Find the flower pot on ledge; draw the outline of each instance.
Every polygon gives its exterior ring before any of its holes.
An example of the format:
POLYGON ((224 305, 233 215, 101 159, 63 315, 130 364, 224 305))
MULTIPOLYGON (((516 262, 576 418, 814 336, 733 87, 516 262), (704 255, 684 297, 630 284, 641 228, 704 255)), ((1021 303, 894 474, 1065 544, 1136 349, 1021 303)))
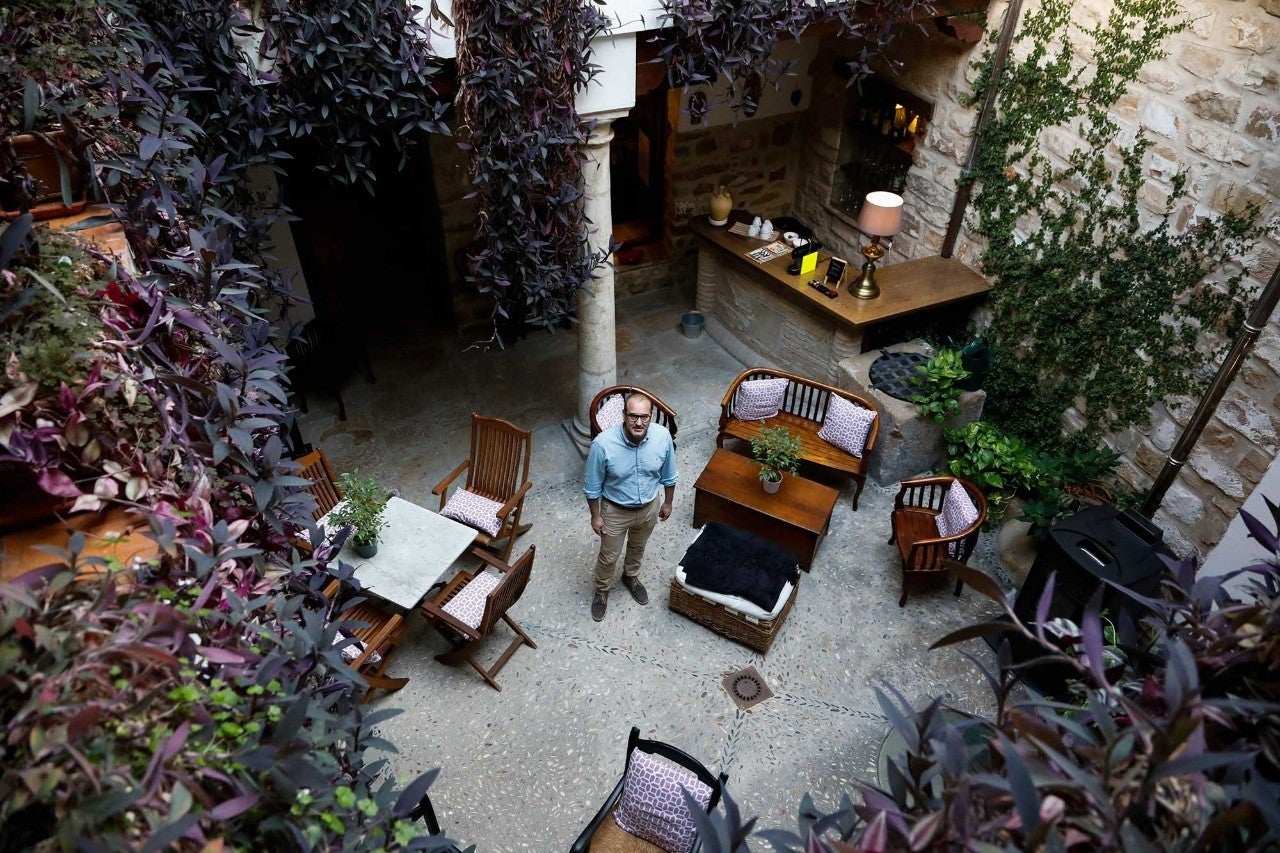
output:
MULTIPOLYGON (((19 164, 17 169, 35 180, 35 198, 29 210, 35 220, 74 215, 84 210, 88 203, 88 164, 70 146, 70 139, 63 130, 16 134, 4 142, 5 150, 0 153, 0 162, 10 160, 19 164), (64 177, 68 195, 64 196, 64 177)), ((12 220, 23 214, 21 199, 15 187, 0 187, 0 220, 12 220)))

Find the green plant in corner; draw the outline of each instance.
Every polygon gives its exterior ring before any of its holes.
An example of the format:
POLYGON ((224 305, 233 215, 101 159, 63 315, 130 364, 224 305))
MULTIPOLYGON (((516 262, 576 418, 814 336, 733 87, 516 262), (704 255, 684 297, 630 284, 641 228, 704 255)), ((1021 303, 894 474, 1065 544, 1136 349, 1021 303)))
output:
POLYGON ((920 392, 911 398, 919 407, 921 414, 937 423, 942 423, 951 415, 959 411, 959 397, 962 391, 959 384, 969 377, 971 373, 963 367, 961 350, 949 349, 939 349, 926 363, 917 368, 917 373, 911 380, 920 392))
POLYGON ((979 420, 957 429, 944 430, 948 459, 948 473, 969 480, 982 490, 988 501, 988 525, 998 524, 1008 503, 1017 492, 1029 490, 1037 472, 1037 455, 1021 438, 1005 433, 988 421, 979 420))
MULTIPOLYGON (((985 414, 1001 425, 1048 451, 1087 446, 1111 431, 1147 421, 1152 405, 1171 395, 1193 393, 1199 385, 1198 372, 1222 354, 1222 329, 1239 323, 1249 270, 1240 264, 1267 229, 1244 193, 1227 197, 1221 216, 1201 216, 1202 205, 1187 192, 1187 174, 1171 177, 1167 188, 1149 184, 1144 164, 1153 142, 1139 130, 1133 142, 1115 118, 1115 106, 1146 64, 1163 56, 1165 38, 1186 26, 1186 17, 1176 0, 1117 0, 1105 18, 1082 28, 1069 0, 1048 0, 1029 14, 1018 33, 995 98, 996 111, 982 132, 973 174, 976 230, 986 241, 981 268, 992 281, 992 321, 986 336, 993 352, 985 414), (1079 138, 1077 148, 1059 156, 1049 154, 1041 140, 1079 138), (1079 432, 1063 438, 1064 415, 1074 408, 1079 432), (1087 56, 1079 44, 1095 46, 1087 56)), ((981 102, 992 85, 993 50, 981 61, 973 99, 981 102)))
POLYGON ((387 498, 385 490, 371 477, 361 476, 357 472, 344 472, 339 478, 339 487, 343 494, 343 501, 332 513, 331 520, 335 526, 353 526, 352 541, 357 545, 371 545, 377 542, 379 534, 386 524, 384 515, 387 498))
POLYGON ((758 475, 763 482, 779 482, 783 473, 795 474, 798 470, 803 447, 799 439, 792 435, 788 428, 784 426, 762 428, 759 433, 750 440, 753 458, 762 465, 758 475))

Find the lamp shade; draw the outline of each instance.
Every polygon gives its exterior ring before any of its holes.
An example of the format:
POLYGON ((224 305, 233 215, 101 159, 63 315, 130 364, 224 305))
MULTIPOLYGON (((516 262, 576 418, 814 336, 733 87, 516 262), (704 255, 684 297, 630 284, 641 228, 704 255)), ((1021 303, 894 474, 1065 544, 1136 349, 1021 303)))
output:
POLYGON ((868 193, 860 213, 857 227, 862 232, 870 236, 886 237, 895 235, 900 230, 903 199, 897 194, 884 191, 868 193))

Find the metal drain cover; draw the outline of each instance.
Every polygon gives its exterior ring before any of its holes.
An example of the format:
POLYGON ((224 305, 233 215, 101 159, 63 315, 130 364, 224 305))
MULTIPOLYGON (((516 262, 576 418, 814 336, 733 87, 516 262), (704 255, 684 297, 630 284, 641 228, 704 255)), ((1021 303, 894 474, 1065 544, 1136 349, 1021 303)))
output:
POLYGON ((869 369, 869 377, 874 388, 900 400, 908 401, 919 392, 912 379, 917 373, 917 368, 927 363, 929 358, 926 354, 915 352, 894 352, 883 354, 872 363, 869 369))
POLYGON ((722 681, 722 685, 736 706, 741 710, 746 710, 774 696, 763 677, 754 666, 749 666, 743 669, 726 675, 722 681))

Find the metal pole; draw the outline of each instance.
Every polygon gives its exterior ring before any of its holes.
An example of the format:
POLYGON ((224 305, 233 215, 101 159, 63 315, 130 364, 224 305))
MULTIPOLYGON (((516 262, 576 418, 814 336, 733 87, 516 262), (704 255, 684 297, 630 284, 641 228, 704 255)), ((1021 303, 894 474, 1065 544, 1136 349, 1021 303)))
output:
POLYGON ((1174 481, 1230 384, 1268 321, 1280 298, 1280 266, 1277 266, 1254 306, 1241 331, 1219 368, 1205 394, 1171 451, 1165 464, 1143 503, 1140 512, 1150 519, 1159 508, 1165 494, 1174 481))
POLYGON ((1012 38, 1020 15, 1022 0, 1012 0, 1007 9, 993 60, 992 71, 982 107, 973 132, 966 161, 961 173, 960 184, 954 202, 940 254, 944 258, 951 258, 954 248, 972 192, 972 170, 979 154, 981 133, 994 111, 995 102, 1012 38))

